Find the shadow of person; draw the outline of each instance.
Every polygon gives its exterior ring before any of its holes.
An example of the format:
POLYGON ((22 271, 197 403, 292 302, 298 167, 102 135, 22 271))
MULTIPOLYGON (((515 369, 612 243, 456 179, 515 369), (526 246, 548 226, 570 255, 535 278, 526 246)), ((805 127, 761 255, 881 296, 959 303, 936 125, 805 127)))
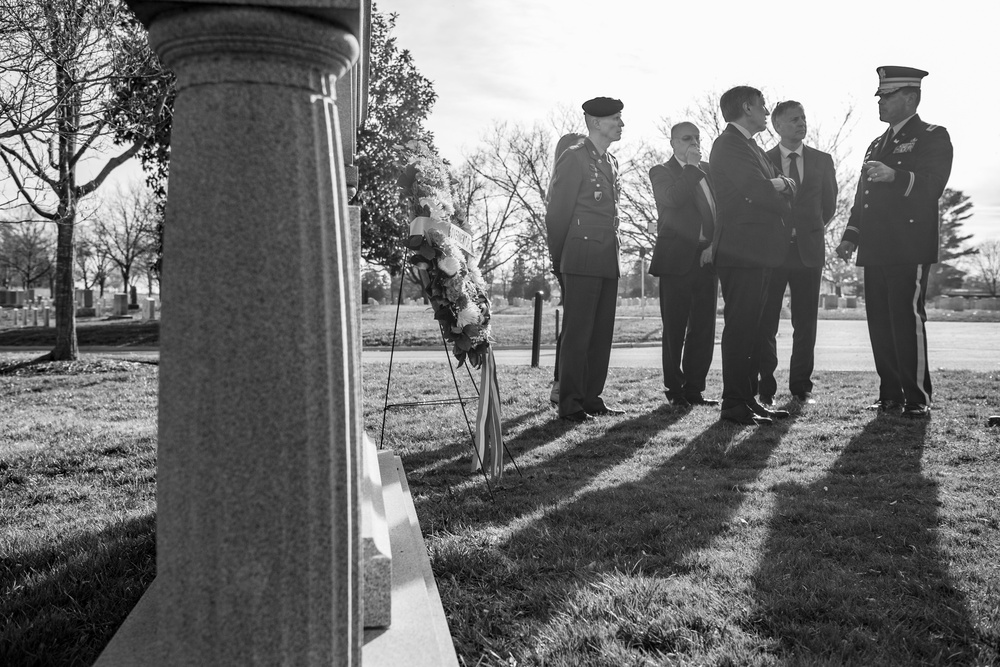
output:
POLYGON ((973 634, 962 594, 951 582, 938 541, 938 490, 936 482, 922 473, 921 460, 926 434, 926 422, 909 422, 897 417, 877 417, 870 422, 849 443, 825 475, 813 484, 786 483, 775 486, 776 502, 768 536, 754 580, 757 609, 751 613, 751 624, 761 635, 775 639, 780 657, 796 664, 865 665, 974 664, 970 638, 973 634))
MULTIPOLYGON (((486 522, 502 525, 572 497, 604 472, 622 463, 644 448, 659 434, 684 417, 686 413, 671 410, 662 406, 654 411, 623 418, 600 418, 583 429, 564 420, 554 419, 529 426, 505 440, 505 445, 517 461, 517 470, 508 462, 501 484, 494 486, 495 498, 491 497, 481 478, 470 482, 469 460, 466 456, 440 465, 435 476, 421 478, 419 486, 414 484, 414 502, 419 516, 435 525, 468 528, 486 522), (565 440, 553 453, 541 452, 544 447, 565 440), (458 517, 453 510, 456 503, 464 505, 465 511, 458 517)), ((427 470, 427 459, 420 459, 427 470)), ((409 463, 404 456, 404 468, 409 463)))
MULTIPOLYGON (((532 608, 520 611, 542 621, 564 606, 570 591, 602 577, 628 573, 634 577, 644 575, 657 577, 659 582, 678 581, 670 576, 698 569, 697 552, 731 530, 731 523, 750 492, 749 487, 765 468, 771 453, 788 430, 783 425, 755 428, 738 428, 721 421, 713 423, 675 452, 663 452, 661 461, 633 478, 585 490, 531 518, 496 547, 504 556, 510 578, 504 585, 552 590, 552 597, 525 596, 532 608)), ((629 643, 628 624, 620 626, 618 642, 629 643)), ((667 645, 645 647, 649 651, 671 652, 675 647, 667 645)), ((554 623, 577 622, 563 614, 554 623)))

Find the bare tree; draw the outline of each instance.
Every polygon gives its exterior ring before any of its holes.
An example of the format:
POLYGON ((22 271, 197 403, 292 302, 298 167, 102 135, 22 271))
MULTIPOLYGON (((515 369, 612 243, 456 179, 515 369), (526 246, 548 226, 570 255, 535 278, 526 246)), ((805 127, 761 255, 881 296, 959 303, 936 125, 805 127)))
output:
MULTIPOLYGON (((33 216, 56 224, 55 301, 56 305, 56 346, 45 358, 56 360, 77 358, 74 288, 74 234, 81 200, 94 193, 111 173, 139 151, 145 140, 137 139, 107 158, 113 133, 108 120, 115 112, 115 104, 128 103, 115 94, 117 86, 155 70, 145 33, 121 0, 0 0, 0 159, 16 194, 8 206, 28 205, 33 216), (79 167, 88 160, 88 175, 84 176, 79 167)), ((153 126, 163 110, 161 105, 152 110, 149 126, 153 126)))
POLYGON ((96 250, 116 266, 121 274, 123 289, 127 290, 133 283, 135 270, 140 267, 145 268, 156 261, 158 208, 155 196, 149 189, 140 184, 135 184, 127 188, 117 190, 113 197, 108 199, 94 221, 92 232, 96 250))
POLYGON ((993 297, 1000 296, 1000 239, 991 239, 978 245, 976 253, 971 255, 968 260, 973 269, 975 277, 993 297))
POLYGON ((468 158, 463 179, 463 200, 470 208, 469 220, 477 222, 480 245, 485 249, 481 266, 486 273, 517 257, 523 257, 533 270, 541 272, 549 265, 545 225, 546 197, 552 170, 554 141, 550 132, 539 125, 528 128, 503 122, 497 124, 487 133, 478 149, 468 158))
POLYGON ((75 278, 83 283, 84 289, 91 289, 98 288, 102 297, 113 264, 110 259, 97 242, 92 232, 87 231, 82 234, 77 243, 75 254, 75 278))
POLYGON ((53 267, 53 256, 54 244, 51 233, 46 224, 40 221, 28 221, 15 225, 0 225, 0 265, 4 274, 16 276, 23 288, 31 288, 37 283, 50 277, 53 267))

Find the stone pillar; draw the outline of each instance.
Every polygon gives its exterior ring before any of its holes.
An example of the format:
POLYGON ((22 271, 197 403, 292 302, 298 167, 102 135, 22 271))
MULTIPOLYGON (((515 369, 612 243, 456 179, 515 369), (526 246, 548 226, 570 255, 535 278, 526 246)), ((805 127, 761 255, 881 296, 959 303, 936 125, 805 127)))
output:
POLYGON ((290 12, 240 6, 209 6, 159 14, 150 25, 150 39, 165 65, 178 75, 171 144, 170 195, 165 226, 166 271, 162 283, 157 501, 157 578, 97 664, 250 666, 293 665, 360 665, 360 547, 357 504, 362 420, 357 324, 357 281, 348 213, 334 82, 359 58, 357 39, 336 24, 290 12), (262 319, 253 304, 271 303, 276 316, 262 319))

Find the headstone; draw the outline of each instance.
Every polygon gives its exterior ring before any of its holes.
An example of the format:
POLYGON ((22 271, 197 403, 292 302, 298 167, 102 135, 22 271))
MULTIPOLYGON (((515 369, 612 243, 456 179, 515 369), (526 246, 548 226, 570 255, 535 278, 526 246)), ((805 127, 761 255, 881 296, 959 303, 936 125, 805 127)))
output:
POLYGON ((373 298, 369 298, 368 303, 371 306, 375 307, 379 307, 381 305, 380 304, 379 300, 373 298))
POLYGON ((46 328, 50 327, 51 309, 47 305, 44 309, 44 325, 46 328))
POLYGON ((118 316, 124 316, 128 314, 128 294, 120 293, 114 295, 113 315, 118 316))
POLYGON ((851 296, 845 298, 845 308, 850 309, 857 309, 857 297, 851 296))
POLYGON ((965 311, 965 299, 961 297, 953 297, 951 301, 951 309, 957 312, 965 311))
POLYGON ((135 308, 132 309, 138 309, 137 294, 137 288, 132 285, 129 291, 130 298, 129 305, 135 308))
POLYGON ((85 308, 92 308, 94 299, 93 298, 94 294, 92 289, 83 290, 83 302, 82 306, 85 308))
POLYGON ((838 306, 838 298, 836 294, 827 294, 823 296, 824 306, 824 310, 836 310, 838 306))
POLYGON ((156 319, 156 303, 155 299, 146 298, 145 303, 145 307, 143 311, 143 319, 149 320, 151 321, 156 319))
POLYGON ((32 326, 38 327, 39 317, 39 309, 35 307, 31 308, 32 316, 32 326))

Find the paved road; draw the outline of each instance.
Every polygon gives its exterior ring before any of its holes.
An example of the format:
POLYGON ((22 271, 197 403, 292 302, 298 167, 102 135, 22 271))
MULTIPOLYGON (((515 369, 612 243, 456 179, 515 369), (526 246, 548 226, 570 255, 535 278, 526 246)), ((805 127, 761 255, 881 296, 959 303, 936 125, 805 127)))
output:
MULTIPOLYGON (((958 369, 982 371, 1000 371, 1000 323, 973 323, 927 322, 929 360, 932 369, 958 369)), ((854 320, 819 320, 816 353, 816 370, 875 371, 866 322, 854 320)), ((619 367, 632 367, 659 366, 661 350, 659 346, 617 347, 612 350, 611 365, 619 367)), ((791 321, 781 319, 778 336, 779 369, 787 369, 791 350, 791 321)), ((394 362, 443 360, 443 348, 395 352, 394 362)), ((497 364, 528 365, 531 358, 530 350, 496 350, 497 364)), ((389 362, 389 352, 364 350, 363 356, 365 360, 389 362)), ((554 363, 555 352, 552 348, 540 350, 540 365, 551 367, 554 363)), ((716 348, 712 369, 721 370, 721 355, 716 348)))
MULTIPOLYGON (((1000 323, 944 322, 927 322, 929 357, 932 369, 958 369, 982 371, 1000 371, 1000 323)), ((874 371, 866 321, 853 320, 819 320, 816 354, 816 370, 874 371)), ((611 365, 619 367, 659 367, 661 350, 657 344, 633 347, 617 347, 612 350, 611 365)), ((443 347, 412 350, 396 350, 393 362, 432 361, 445 361, 443 347)), ((779 369, 787 369, 791 348, 791 323, 781 319, 778 336, 779 369)), ((526 365, 530 363, 530 349, 501 349, 496 351, 497 363, 503 365, 526 365)), ((82 353, 128 355, 142 358, 157 358, 157 349, 81 348, 82 353)), ((390 352, 379 350, 364 350, 364 360, 388 362, 390 352)), ((540 351, 540 365, 550 367, 554 365, 555 351, 550 347, 540 351)), ((713 370, 721 370, 721 355, 717 349, 713 357, 713 370)), ((0 352, 30 352, 31 348, 3 347, 0 352)), ((36 348, 41 353, 50 348, 36 348)))

